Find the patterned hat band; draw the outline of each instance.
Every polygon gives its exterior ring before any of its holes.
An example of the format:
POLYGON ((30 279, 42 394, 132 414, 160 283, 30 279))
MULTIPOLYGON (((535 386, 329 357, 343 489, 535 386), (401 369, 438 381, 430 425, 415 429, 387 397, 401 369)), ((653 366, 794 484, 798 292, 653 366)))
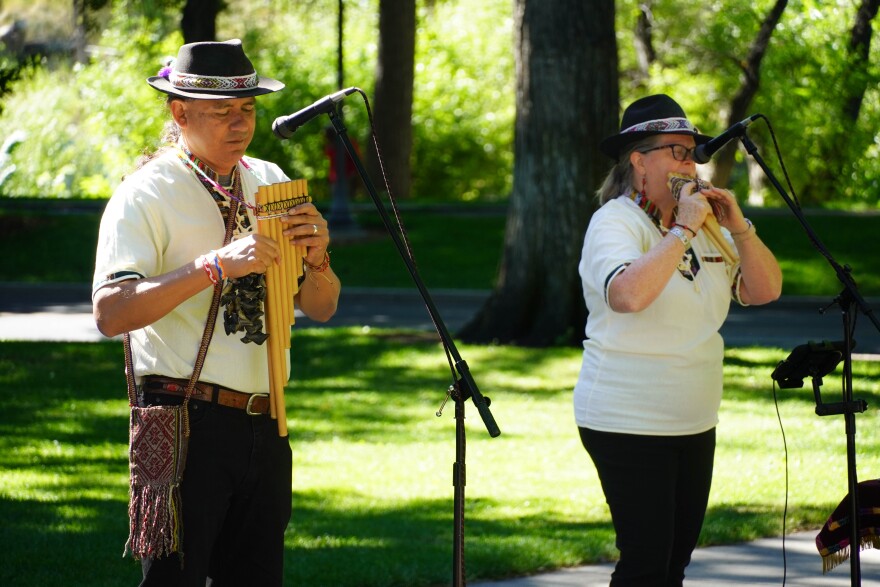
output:
POLYGON ((169 77, 170 82, 174 88, 185 90, 205 90, 210 91, 214 90, 218 91, 241 90, 256 88, 259 82, 259 78, 256 72, 245 76, 226 77, 216 76, 208 76, 182 73, 172 70, 169 77))
POLYGON ((684 131, 692 133, 699 133, 696 127, 685 118, 677 118, 669 118, 646 121, 629 127, 621 131, 620 134, 624 134, 634 132, 669 132, 684 131))

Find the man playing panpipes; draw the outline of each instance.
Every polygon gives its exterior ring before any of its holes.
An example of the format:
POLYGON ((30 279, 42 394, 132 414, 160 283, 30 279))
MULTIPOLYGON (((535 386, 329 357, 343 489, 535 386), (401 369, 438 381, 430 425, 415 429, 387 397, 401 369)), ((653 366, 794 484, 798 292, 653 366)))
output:
MULTIPOLYGON (((200 347, 215 288, 221 288, 217 325, 188 405, 190 431, 181 488, 182 522, 179 556, 151 556, 140 551, 144 585, 188 585, 282 586, 283 536, 290 518, 291 452, 288 437, 281 437, 270 414, 267 354, 261 316, 266 270, 280 260, 283 244, 257 233, 254 196, 259 186, 290 181, 276 164, 244 156, 255 131, 256 96, 282 90, 284 83, 257 74, 238 40, 184 44, 173 63, 147 82, 165 95, 172 119, 166 127, 169 143, 124 180, 108 203, 101 222, 93 290, 94 315, 99 330, 107 336, 129 333, 138 406, 180 405, 200 347)), ((305 250, 304 269, 295 298, 296 307, 313 320, 328 321, 336 311, 341 284, 329 265, 327 221, 309 201, 291 208, 283 218, 283 238, 305 250)))

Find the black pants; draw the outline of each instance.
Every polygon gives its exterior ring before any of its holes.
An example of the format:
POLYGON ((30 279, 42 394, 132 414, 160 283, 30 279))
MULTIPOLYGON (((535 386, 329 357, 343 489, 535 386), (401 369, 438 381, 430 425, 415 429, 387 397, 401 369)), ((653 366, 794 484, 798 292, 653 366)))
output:
POLYGON ((610 510, 620 557, 611 578, 610 586, 669 587, 682 586, 685 569, 698 540, 709 497, 713 467, 715 443, 715 429, 689 436, 651 436, 611 433, 580 428, 581 441, 594 462, 610 510))
MULTIPOLYGON (((248 416, 246 411, 192 400, 189 407, 191 429, 186 466, 181 487, 183 518, 183 569, 177 555, 142 562, 143 577, 142 587, 281 587, 283 576, 284 532, 291 516, 291 452, 288 437, 279 438, 276 421, 267 416, 248 416)), ((146 394, 144 404, 153 405, 158 396, 146 394)), ((165 396, 162 403, 170 403, 165 396)))

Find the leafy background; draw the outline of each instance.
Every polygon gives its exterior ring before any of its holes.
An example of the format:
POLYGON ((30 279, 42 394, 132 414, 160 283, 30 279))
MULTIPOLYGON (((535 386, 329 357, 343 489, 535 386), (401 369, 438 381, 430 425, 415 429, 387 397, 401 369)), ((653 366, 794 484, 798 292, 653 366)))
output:
MULTIPOLYGON (((161 96, 139 80, 154 74, 182 42, 177 31, 179 1, 116 1, 105 8, 91 63, 74 67, 59 59, 49 59, 17 69, 0 112, 0 197, 107 197, 141 151, 154 146, 165 117, 161 96)), ((420 0, 418 6, 412 161, 415 199, 433 201, 505 200, 512 183, 515 74, 511 0, 420 0)), ((862 209, 877 208, 880 183, 880 107, 877 33, 870 50, 867 91, 858 123, 843 154, 853 165, 845 177, 822 154, 823 145, 840 125, 837 87, 850 75, 845 51, 857 4, 849 0, 791 0, 772 38, 752 111, 765 114, 772 123, 797 193, 801 193, 805 204, 862 209), (830 190, 813 189, 812 178, 825 171, 839 178, 830 190)), ((652 39, 657 56, 645 78, 639 72, 633 40, 639 0, 617 1, 617 24, 622 104, 651 91, 674 94, 700 128, 711 135, 725 128, 727 104, 740 83, 742 61, 772 0, 718 0, 696 3, 679 0, 654 0, 652 39)), ((322 150, 321 122, 315 120, 298 132, 293 141, 279 141, 270 133, 273 118, 297 110, 336 89, 336 2, 332 0, 289 1, 266 0, 230 3, 218 20, 219 38, 242 37, 259 71, 286 82, 287 91, 264 97, 252 154, 279 162, 292 176, 308 178, 316 195, 325 195, 327 166, 322 150)), ((377 0, 347 0, 345 11, 344 85, 360 87, 371 96, 377 49, 377 0)), ((3 22, 24 14, 34 35, 69 36, 68 3, 61 0, 6 1, 3 22)), ((344 109, 350 135, 366 149, 371 144, 366 109, 358 96, 350 96, 344 109)), ((777 175, 781 176, 768 129, 759 123, 749 131, 777 175)), ((731 186, 742 194, 748 191, 748 168, 741 152, 731 186)), ((780 207, 779 199, 768 192, 754 194, 753 201, 780 207)), ((0 69, 10 68, 7 55, 0 69)))

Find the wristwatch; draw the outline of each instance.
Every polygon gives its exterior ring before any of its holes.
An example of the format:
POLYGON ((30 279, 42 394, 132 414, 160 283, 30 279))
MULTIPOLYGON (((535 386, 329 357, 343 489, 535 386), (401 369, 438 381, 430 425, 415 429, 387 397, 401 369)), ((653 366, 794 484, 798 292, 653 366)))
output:
POLYGON ((674 226, 667 232, 677 237, 682 243, 687 250, 690 246, 690 239, 687 235, 682 227, 678 226, 674 226))

